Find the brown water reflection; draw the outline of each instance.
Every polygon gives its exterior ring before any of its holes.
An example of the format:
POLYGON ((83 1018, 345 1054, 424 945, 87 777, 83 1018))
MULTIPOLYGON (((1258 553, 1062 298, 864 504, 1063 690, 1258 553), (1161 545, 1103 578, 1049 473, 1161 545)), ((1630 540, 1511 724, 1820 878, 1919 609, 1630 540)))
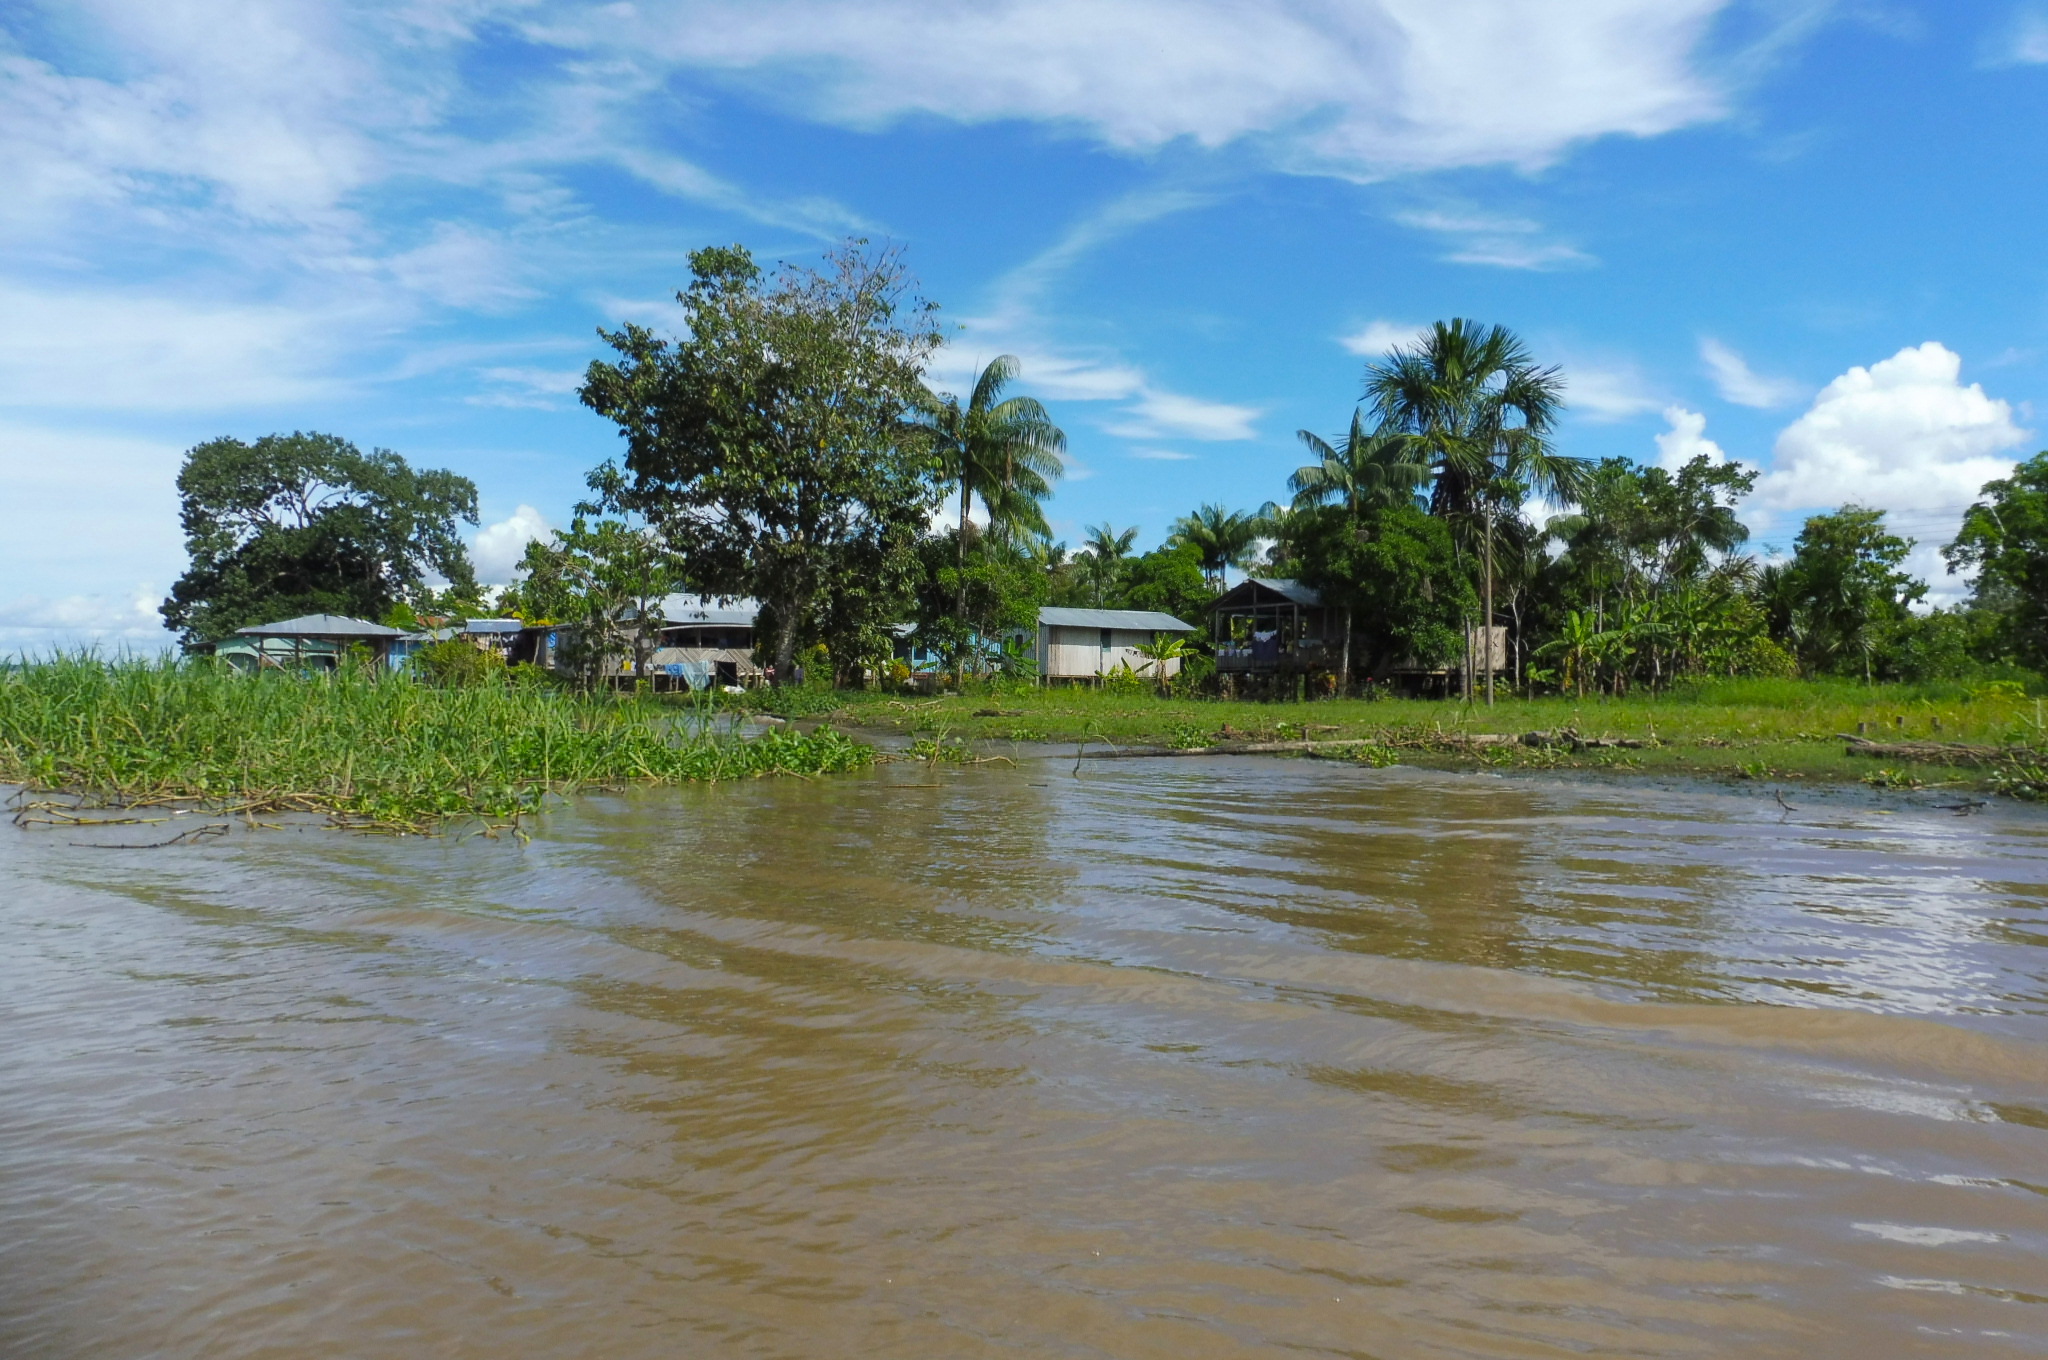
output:
POLYGON ((149 855, 75 849, 54 838, 0 836, 4 1110, 0 1117, 0 1351, 27 1356, 1075 1356, 2042 1355, 2048 1340, 2048 838, 2038 817, 1816 800, 1789 818, 1762 800, 1638 785, 1542 783, 1307 764, 1176 761, 879 774, 587 801, 529 847, 266 834, 149 855))

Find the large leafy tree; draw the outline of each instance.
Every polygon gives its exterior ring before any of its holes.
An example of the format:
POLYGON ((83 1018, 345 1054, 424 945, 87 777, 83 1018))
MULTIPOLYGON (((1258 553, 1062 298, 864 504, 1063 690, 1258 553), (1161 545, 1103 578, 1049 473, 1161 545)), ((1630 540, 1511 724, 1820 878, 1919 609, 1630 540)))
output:
MULTIPOLYGON (((1493 614, 1492 525, 1503 514, 1518 513, 1523 493, 1529 489, 1561 506, 1576 503, 1585 477, 1585 463, 1556 453, 1550 435, 1563 406, 1564 379, 1555 367, 1539 367, 1523 342, 1507 327, 1458 319, 1436 323, 1415 345, 1397 348, 1367 368, 1364 394, 1384 430, 1409 433, 1435 474, 1430 507, 1468 532, 1477 526, 1483 554, 1482 592, 1487 623, 1493 614)), ((1487 648, 1486 684, 1489 704, 1493 697, 1492 648, 1487 648)))
POLYGON ((887 625, 908 607, 917 566, 917 545, 943 492, 942 471, 918 416, 928 403, 923 370, 941 340, 932 306, 914 296, 899 254, 853 241, 831 253, 824 271, 786 265, 768 276, 743 247, 704 249, 691 254, 692 283, 681 293, 683 338, 671 342, 636 324, 603 334, 621 359, 591 364, 581 394, 584 404, 617 423, 628 447, 623 465, 603 481, 605 502, 644 514, 678 556, 692 585, 709 593, 754 596, 765 606, 776 684, 791 680, 798 650, 822 638, 842 675, 878 658, 887 625))
POLYGON ((1161 611, 1200 627, 1217 592, 1204 567, 1200 550, 1190 543, 1176 538, 1126 564, 1107 603, 1113 608, 1161 611))
POLYGON ((567 529, 556 532, 548 542, 529 542, 523 559, 521 579, 508 589, 500 603, 531 620, 574 624, 562 646, 561 661, 584 685, 600 682, 607 661, 624 649, 632 651, 635 677, 645 677, 664 622, 661 599, 682 586, 682 562, 649 528, 609 517, 595 522, 579 514, 567 529))
POLYGON ((1476 602, 1469 577, 1461 567, 1448 524, 1411 506, 1382 506, 1352 517, 1337 506, 1296 512, 1289 527, 1301 579, 1318 590, 1327 604, 1349 611, 1370 644, 1368 671, 1405 659, 1436 666, 1455 657, 1462 645, 1462 628, 1476 602))
POLYGON ((242 627, 315 612, 380 619, 399 602, 477 605, 477 583, 456 523, 478 523, 475 483, 448 470, 413 470, 400 455, 382 448, 366 453, 334 435, 298 432, 265 436, 251 443, 232 438, 210 440, 189 450, 177 481, 190 564, 160 608, 167 625, 179 631, 187 649, 207 649, 242 627), (447 584, 440 592, 429 585, 435 575, 447 584))
POLYGON ((2015 468, 2011 476, 1985 484, 1979 501, 1966 512, 1957 538, 1942 551, 1951 572, 1975 568, 1978 574, 1973 593, 1978 606, 1999 618, 2000 639, 2013 658, 2037 669, 2048 668, 2048 452, 2043 452, 2015 468))
POLYGON ((1807 669, 1847 669, 1859 665, 1866 682, 1873 678, 1873 658, 1892 631, 1907 623, 1910 606, 1924 596, 1927 586, 1901 569, 1914 541, 1891 533, 1885 526, 1884 511, 1849 505, 1833 513, 1809 517, 1795 541, 1793 558, 1767 585, 1791 643, 1807 669))
POLYGON ((1639 602, 1698 582, 1738 560, 1730 557, 1750 536, 1733 507, 1754 485, 1757 473, 1738 463, 1717 463, 1700 455, 1673 473, 1620 458, 1605 459, 1586 477, 1577 511, 1551 519, 1545 534, 1565 547, 1553 573, 1574 607, 1590 607, 1597 614, 1624 603, 1639 602))
POLYGON ((952 541, 955 531, 927 539, 919 548, 924 567, 920 575, 914 616, 919 639, 958 665, 980 645, 985 657, 1008 636, 1035 631, 1038 607, 1046 601, 1051 579, 1027 545, 1009 541, 987 541, 970 526, 969 535, 982 540, 968 555, 957 554, 952 541))

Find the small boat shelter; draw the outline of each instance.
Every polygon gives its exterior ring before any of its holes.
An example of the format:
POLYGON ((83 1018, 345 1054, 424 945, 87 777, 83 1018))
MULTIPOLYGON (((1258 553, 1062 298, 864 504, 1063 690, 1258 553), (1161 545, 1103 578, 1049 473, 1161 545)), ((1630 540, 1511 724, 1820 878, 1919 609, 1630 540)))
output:
MULTIPOLYGON (((1157 611, 1046 607, 1040 609, 1035 660, 1043 682, 1096 682, 1121 666, 1139 674, 1156 675, 1154 661, 1139 654, 1136 648, 1153 644, 1165 635, 1195 633, 1196 627, 1166 613, 1157 611)), ((1164 662, 1165 676, 1177 674, 1181 666, 1177 659, 1164 662)))
POLYGON ((346 616, 315 614, 239 629, 232 637, 216 645, 214 654, 243 670, 254 672, 266 668, 300 670, 311 668, 334 669, 350 647, 365 647, 378 664, 388 664, 395 644, 407 636, 402 630, 346 616))

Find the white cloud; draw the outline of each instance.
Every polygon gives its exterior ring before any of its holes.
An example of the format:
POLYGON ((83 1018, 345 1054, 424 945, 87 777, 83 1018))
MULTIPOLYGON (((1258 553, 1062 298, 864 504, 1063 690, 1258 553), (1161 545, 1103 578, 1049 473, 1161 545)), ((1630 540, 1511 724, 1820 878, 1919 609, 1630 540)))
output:
POLYGON ((450 307, 483 311, 499 311, 535 296, 534 290, 518 282, 519 268, 516 256, 499 236, 451 222, 438 223, 426 242, 389 260, 388 269, 402 287, 450 307))
POLYGON ((1805 389, 1797 382, 1756 374, 1739 353, 1712 337, 1703 337, 1699 343, 1700 356, 1721 397, 1731 403, 1761 409, 1769 409, 1785 405, 1799 397, 1805 389))
POLYGON ((1338 344, 1351 353, 1376 359, 1384 357, 1391 349, 1414 345, 1422 336, 1424 327, 1375 319, 1351 334, 1339 338, 1338 344))
POLYGON ((1129 456, 1136 459, 1150 461, 1188 461, 1193 459, 1193 455, 1171 450, 1155 448, 1138 448, 1130 451, 1129 456))
POLYGON ((972 5, 880 0, 855 7, 821 0, 669 0, 545 23, 552 41, 581 43, 623 58, 716 69, 813 118, 865 129, 922 113, 967 122, 1021 119, 1070 126, 1114 148, 1142 152, 1184 139, 1208 148, 1260 137, 1282 163, 1355 175, 1479 163, 1543 166, 1579 140, 1614 134, 1649 136, 1726 114, 1726 81, 1701 69, 1696 50, 1726 0, 1586 0, 1566 7, 1538 0, 1274 0, 1256 7, 1229 0, 996 0, 972 5))
POLYGON ((1129 408, 1127 418, 1107 427, 1111 433, 1125 438, 1144 439, 1173 435, 1207 441, 1232 441, 1256 438, 1253 422, 1261 413, 1259 408, 1213 401, 1147 388, 1129 408))
POLYGON ((58 597, 20 596, 0 604, 0 655, 45 655, 53 651, 95 648, 107 653, 163 650, 175 644, 175 637, 164 628, 157 610, 162 594, 152 586, 139 585, 125 594, 77 594, 58 597))
POLYGON ((1663 411, 1669 429, 1655 436, 1655 444, 1658 452, 1657 465, 1667 471, 1676 472, 1696 457, 1704 455, 1717 464, 1729 461, 1726 454, 1716 442, 1705 437, 1706 416, 1674 404, 1663 411))
POLYGON ((1144 390, 1146 383, 1144 372, 1113 358, 1062 355, 1028 345, 1001 346, 982 343, 971 350, 958 341, 938 353, 928 374, 933 388, 965 398, 985 366, 999 354, 1010 353, 1019 359, 1018 377, 1012 389, 1048 399, 1090 401, 1127 399, 1144 390))
POLYGON ((1567 367, 1565 374, 1565 396, 1568 407, 1597 422, 1617 421, 1660 409, 1666 402, 1649 390, 1639 375, 1629 368, 1606 368, 1593 365, 1575 364, 1567 367))
POLYGON ((1454 245, 1442 258, 1447 262, 1538 271, 1596 263, 1593 257, 1567 244, 1540 239, 1544 227, 1534 220, 1469 211, 1420 210, 1396 213, 1396 220, 1409 227, 1450 237, 1454 245))
POLYGON ((489 390, 469 396, 465 400, 474 405, 552 410, 572 404, 568 399, 580 389, 586 375, 584 369, 547 369, 528 366, 491 366, 479 370, 477 375, 493 385, 489 390))
POLYGON ((0 281, 0 406, 78 410, 200 411, 301 400, 335 390, 325 371, 336 351, 335 332, 352 320, 348 313, 278 305, 245 305, 151 294, 137 290, 36 288, 0 281))
POLYGON ((1961 511, 1988 481, 2007 474, 2015 462, 2010 452, 2028 436, 2014 421, 2010 403, 1989 397, 1978 384, 1960 384, 1960 356, 1931 340, 1867 367, 1854 366, 1819 392, 1809 410, 1778 435, 1772 466, 1758 482, 1757 499, 1763 505, 1789 509, 1829 508, 1849 502, 1927 517, 1961 511))
POLYGON ((2030 64, 2048 64, 2048 16, 2036 8, 2020 12, 2002 41, 1995 45, 1989 56, 1987 64, 1994 65, 2030 64))
POLYGON ((1110 401, 1127 403, 1106 430, 1119 437, 1143 440, 1178 437, 1210 441, 1229 441, 1256 438, 1252 422, 1262 413, 1260 408, 1187 396, 1159 387, 1140 369, 1112 357, 1063 355, 1041 346, 997 344, 1005 327, 1036 329, 1037 321, 1023 316, 970 323, 978 344, 973 350, 957 342, 940 352, 930 370, 932 387, 959 396, 969 392, 983 367, 998 354, 1011 353, 1019 359, 1018 377, 1012 390, 1058 401, 1110 401))
POLYGON ((507 519, 482 527, 475 536, 471 548, 472 561, 479 581, 491 585, 505 585, 513 580, 528 543, 548 538, 552 527, 535 507, 521 503, 507 519))
POLYGON ((169 579, 183 569, 184 557, 175 480, 184 449, 177 443, 9 423, 0 424, 0 505, 6 506, 7 531, 0 535, 0 577, 24 593, 46 598, 120 591, 133 579, 169 579))

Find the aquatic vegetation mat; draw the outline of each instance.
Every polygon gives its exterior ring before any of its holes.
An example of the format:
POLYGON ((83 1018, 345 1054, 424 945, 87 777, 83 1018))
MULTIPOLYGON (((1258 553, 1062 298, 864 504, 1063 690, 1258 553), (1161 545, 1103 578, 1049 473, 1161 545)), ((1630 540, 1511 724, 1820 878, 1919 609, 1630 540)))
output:
POLYGON ((807 732, 780 726, 752 739, 711 731, 706 723, 669 705, 629 696, 583 695, 537 682, 442 688, 363 668, 322 675, 244 675, 208 661, 119 661, 74 656, 0 670, 0 781, 72 795, 72 804, 133 809, 195 801, 239 816, 309 812, 361 829, 422 832, 454 817, 512 823, 539 810, 548 796, 587 787, 735 779, 774 774, 812 775, 857 769, 874 761, 874 749, 827 727, 807 732))

